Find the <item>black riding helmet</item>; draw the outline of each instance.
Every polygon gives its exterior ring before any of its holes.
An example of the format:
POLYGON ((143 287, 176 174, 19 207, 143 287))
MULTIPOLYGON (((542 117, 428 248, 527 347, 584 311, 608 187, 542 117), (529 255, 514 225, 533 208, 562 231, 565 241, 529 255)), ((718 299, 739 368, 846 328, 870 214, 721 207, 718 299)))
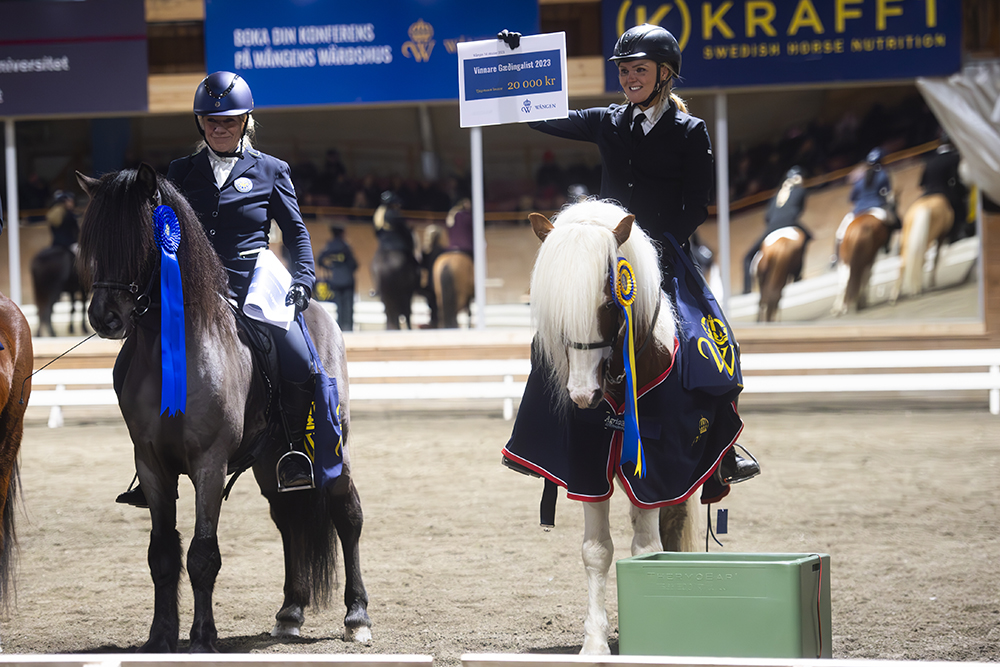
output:
POLYGON ((642 105, 648 105, 663 87, 660 81, 660 68, 664 63, 668 66, 672 75, 679 75, 681 68, 681 52, 678 42, 670 32, 660 26, 649 24, 641 24, 624 32, 615 45, 611 62, 645 59, 653 60, 657 65, 656 78, 657 82, 653 92, 642 105))
MULTIPOLYGON (((197 128, 200 134, 205 137, 204 130, 198 120, 198 116, 232 116, 249 115, 254 109, 252 94, 249 86, 240 75, 225 71, 218 71, 211 74, 201 81, 195 93, 193 108, 197 128)), ((240 145, 242 148, 242 136, 246 135, 248 120, 244 119, 240 145)), ((224 157, 241 157, 241 152, 222 155, 224 157)))

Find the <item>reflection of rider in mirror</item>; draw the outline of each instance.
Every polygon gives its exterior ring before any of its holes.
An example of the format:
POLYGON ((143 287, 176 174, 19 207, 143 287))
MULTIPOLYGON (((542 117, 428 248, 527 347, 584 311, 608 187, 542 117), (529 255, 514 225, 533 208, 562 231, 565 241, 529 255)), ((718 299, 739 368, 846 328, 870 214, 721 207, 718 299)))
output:
POLYGON ((959 167, 962 157, 951 143, 947 135, 942 135, 940 146, 927 158, 919 184, 923 189, 924 195, 939 194, 944 196, 951 206, 954 214, 954 222, 948 237, 949 244, 975 234, 975 225, 969 223, 968 189, 960 178, 959 167))
MULTIPOLYGON (((796 227, 806 235, 802 250, 803 257, 809 242, 813 239, 812 233, 799 221, 804 208, 807 191, 803 184, 803 169, 794 165, 787 173, 784 181, 769 206, 765 214, 766 227, 764 232, 750 248, 744 258, 744 294, 751 292, 751 267, 753 259, 768 235, 777 230, 788 227, 796 227)), ((801 280, 802 264, 794 277, 795 281, 801 280)))
MULTIPOLYGON (((854 209, 844 217, 835 234, 835 246, 832 264, 835 264, 839 253, 839 248, 849 223, 861 213, 866 213, 878 218, 889 227, 890 231, 897 230, 901 227, 895 208, 896 204, 889 177, 882 164, 883 153, 880 147, 871 149, 867 157, 867 167, 862 177, 854 183, 850 195, 850 201, 854 203, 854 209)), ((884 250, 888 251, 889 242, 888 239, 884 250)))

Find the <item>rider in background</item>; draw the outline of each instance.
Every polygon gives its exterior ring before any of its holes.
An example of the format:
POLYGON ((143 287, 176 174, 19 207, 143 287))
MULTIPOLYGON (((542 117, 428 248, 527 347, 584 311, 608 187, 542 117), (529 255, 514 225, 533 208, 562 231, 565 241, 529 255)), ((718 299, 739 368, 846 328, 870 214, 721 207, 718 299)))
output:
MULTIPOLYGON (((901 227, 897 217, 890 179, 882 164, 883 154, 881 148, 876 147, 869 152, 866 161, 867 165, 862 177, 855 182, 850 193, 850 201, 854 203, 853 210, 845 216, 835 234, 835 250, 832 263, 836 263, 839 253, 839 248, 847 228, 851 221, 860 214, 867 213, 879 219, 890 228, 890 232, 901 227)), ((888 240, 885 250, 888 251, 888 240)))
MULTIPOLYGON (((766 237, 774 231, 787 227, 796 227, 805 234, 805 243, 803 247, 803 257, 808 243, 814 238, 809 230, 802 224, 800 219, 804 208, 807 191, 803 184, 804 180, 802 168, 796 165, 789 169, 777 193, 770 203, 765 215, 766 228, 763 234, 750 248, 744 258, 744 294, 751 292, 751 266, 753 259, 766 237)), ((801 263, 798 274, 793 279, 797 281, 801 279, 801 263)))
POLYGON ((415 246, 412 232, 400 211, 401 207, 401 200, 394 192, 387 190, 380 195, 380 204, 373 215, 373 223, 380 248, 386 251, 397 251, 405 253, 416 261, 414 253, 415 246))
MULTIPOLYGON (((315 276, 310 237, 301 216, 287 163, 254 149, 253 97, 246 81, 237 74, 220 70, 204 78, 195 91, 193 109, 197 129, 203 138, 194 154, 172 161, 167 174, 189 200, 227 272, 230 291, 240 310, 247 295, 257 255, 268 247, 268 234, 272 219, 276 221, 291 256, 292 285, 285 298, 286 305, 294 305, 296 316, 308 307, 315 276)), ((279 460, 277 472, 279 490, 307 489, 313 486, 312 468, 303 441, 314 394, 315 381, 311 357, 301 328, 296 321, 286 329, 253 321, 260 327, 267 327, 277 347, 280 371, 279 398, 291 450, 279 460)), ((146 502, 139 486, 118 497, 118 502, 144 506, 146 502)))
POLYGON ((75 205, 75 195, 70 191, 58 190, 54 196, 54 204, 47 212, 46 219, 52 233, 52 245, 65 248, 75 255, 79 237, 79 225, 74 211, 75 205))
POLYGON ((919 184, 923 189, 924 195, 939 194, 945 197, 951 206, 954 214, 954 223, 948 235, 948 243, 959 240, 975 233, 974 225, 968 225, 969 209, 968 203, 969 191, 960 178, 959 167, 962 157, 951 143, 947 135, 942 135, 940 146, 930 155, 925 164, 919 184))
POLYGON ((474 253, 474 242, 473 225, 471 209, 471 202, 468 198, 464 198, 453 207, 446 218, 446 223, 448 230, 448 251, 457 251, 464 252, 471 258, 474 253))

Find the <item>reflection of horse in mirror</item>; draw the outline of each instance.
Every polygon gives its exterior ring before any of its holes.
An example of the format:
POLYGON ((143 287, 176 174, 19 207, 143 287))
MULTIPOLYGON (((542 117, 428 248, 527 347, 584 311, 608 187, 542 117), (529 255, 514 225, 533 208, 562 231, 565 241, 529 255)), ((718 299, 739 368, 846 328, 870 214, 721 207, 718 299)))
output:
POLYGON ((407 329, 411 328, 411 319, 412 299, 419 286, 419 268, 413 255, 402 251, 385 249, 380 243, 373 256, 370 268, 374 290, 379 296, 383 304, 386 320, 386 328, 392 330, 400 330, 400 317, 404 318, 407 329))
POLYGON ((60 300, 63 293, 67 293, 70 299, 71 307, 68 330, 71 335, 75 333, 75 318, 79 302, 79 308, 82 334, 87 331, 85 313, 87 293, 80 281, 74 253, 67 247, 52 245, 42 250, 33 258, 30 267, 39 321, 37 335, 42 336, 47 335, 54 336, 51 320, 54 305, 60 300))
POLYGON ((852 219, 845 229, 838 253, 838 292, 831 312, 838 316, 846 314, 850 311, 862 309, 867 306, 868 290, 872 270, 878 251, 889 241, 891 230, 889 224, 877 216, 869 213, 861 213, 852 219))
POLYGON ((925 255, 931 243, 936 243, 933 265, 929 278, 929 288, 934 289, 936 281, 936 273, 942 252, 942 247, 953 225, 954 215, 952 208, 946 197, 940 194, 931 194, 920 197, 908 208, 904 217, 901 236, 899 273, 890 297, 890 302, 895 303, 900 295, 912 296, 919 295, 923 290, 923 276, 925 255))
POLYGON ((753 261, 751 272, 757 277, 760 294, 758 322, 767 322, 774 321, 778 311, 778 307, 784 287, 801 272, 806 236, 799 228, 792 226, 778 229, 767 235, 753 261))
POLYGON ((433 271, 433 283, 438 305, 440 328, 458 328, 458 313, 464 311, 469 314, 470 304, 474 296, 474 267, 472 258, 466 253, 461 251, 446 251, 435 260, 433 271))
POLYGON ((502 453, 509 466, 544 476, 550 482, 566 487, 568 498, 583 501, 585 521, 582 555, 587 575, 589 599, 582 654, 609 654, 607 617, 605 603, 607 576, 613 557, 609 507, 615 479, 629 496, 633 555, 663 550, 689 550, 693 545, 692 493, 704 483, 731 442, 717 449, 701 438, 697 424, 691 437, 681 436, 690 458, 680 457, 669 441, 680 429, 683 398, 672 392, 668 405, 644 402, 680 389, 679 371, 674 373, 676 324, 672 302, 662 293, 657 251, 645 232, 633 224, 634 216, 610 202, 586 201, 563 208, 553 224, 537 212, 530 215, 534 231, 542 240, 531 278, 531 309, 538 332, 533 345, 533 368, 511 440, 502 453), (622 455, 623 437, 619 425, 626 410, 626 377, 622 351, 628 343, 623 312, 612 292, 610 276, 619 276, 619 256, 628 261, 636 281, 630 308, 640 431, 645 468, 639 473, 635 452, 622 455), (676 488, 662 483, 668 473, 682 480, 676 488))
MULTIPOLYGON (((187 474, 195 488, 196 521, 186 563, 194 595, 194 613, 190 636, 191 652, 217 651, 212 593, 221 562, 217 531, 227 474, 248 460, 283 540, 285 570, 284 598, 272 636, 296 636, 304 619, 304 606, 328 601, 335 574, 336 538, 339 534, 345 560, 347 613, 344 638, 357 641, 370 640, 367 597, 361 578, 358 547, 363 517, 345 449, 343 475, 323 489, 278 493, 275 470, 277 458, 289 448, 281 431, 270 423, 267 415, 276 405, 264 379, 254 371, 254 356, 243 341, 231 308, 225 299, 227 278, 222 265, 189 204, 172 184, 145 164, 138 169, 109 173, 97 180, 78 175, 81 186, 91 197, 81 230, 79 259, 95 291, 89 310, 90 323, 102 338, 125 340, 115 365, 114 382, 121 410, 134 444, 137 473, 150 508, 151 524, 148 561, 155 589, 153 621, 143 652, 172 652, 178 645, 178 585, 182 567, 182 548, 176 525, 178 477, 187 474), (153 201, 161 201, 176 212, 180 231, 179 260, 184 304, 187 390, 186 408, 173 416, 161 408, 160 251, 155 244, 152 222, 153 201)), ((318 303, 311 303, 304 314, 325 368, 338 382, 344 444, 350 428, 344 342, 337 325, 318 303)))
POLYGON ((6 295, 0 294, 0 342, 4 346, 0 353, 0 522, 0 607, 12 602, 14 568, 16 561, 16 537, 14 527, 15 505, 19 475, 18 457, 22 439, 24 414, 30 397, 31 385, 30 378, 34 361, 30 328, 21 310, 6 295))

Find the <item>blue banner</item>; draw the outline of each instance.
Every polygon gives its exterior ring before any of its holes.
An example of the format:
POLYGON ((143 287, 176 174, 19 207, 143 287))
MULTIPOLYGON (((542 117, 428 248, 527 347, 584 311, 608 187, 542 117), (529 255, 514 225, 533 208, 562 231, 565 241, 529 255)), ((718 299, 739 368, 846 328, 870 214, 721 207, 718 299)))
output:
POLYGON ((144 3, 133 0, 79 0, 72 2, 41 2, 29 0, 0 0, 0 117, 143 112, 147 111, 148 70, 146 28, 144 3))
POLYGON ((552 50, 523 54, 515 54, 492 58, 482 58, 464 62, 464 71, 466 99, 472 100, 519 96, 529 93, 555 92, 562 89, 561 63, 559 50, 552 50))
MULTIPOLYGON (((609 58, 619 36, 630 27, 647 22, 664 26, 677 38, 682 50, 682 83, 684 88, 735 88, 844 82, 910 80, 920 77, 947 76, 961 69, 961 2, 954 0, 743 0, 709 1, 677 0, 640 4, 642 0, 602 0, 603 52, 609 58)), ((608 62, 606 69, 606 91, 620 92, 616 66, 608 62)))
POLYGON ((506 0, 490 3, 474 3, 463 0, 382 0, 373 3, 336 0, 206 0, 205 38, 207 71, 227 70, 237 72, 247 80, 253 92, 256 108, 444 100, 458 100, 457 43, 493 38, 502 28, 533 35, 539 31, 538 0, 506 0))

